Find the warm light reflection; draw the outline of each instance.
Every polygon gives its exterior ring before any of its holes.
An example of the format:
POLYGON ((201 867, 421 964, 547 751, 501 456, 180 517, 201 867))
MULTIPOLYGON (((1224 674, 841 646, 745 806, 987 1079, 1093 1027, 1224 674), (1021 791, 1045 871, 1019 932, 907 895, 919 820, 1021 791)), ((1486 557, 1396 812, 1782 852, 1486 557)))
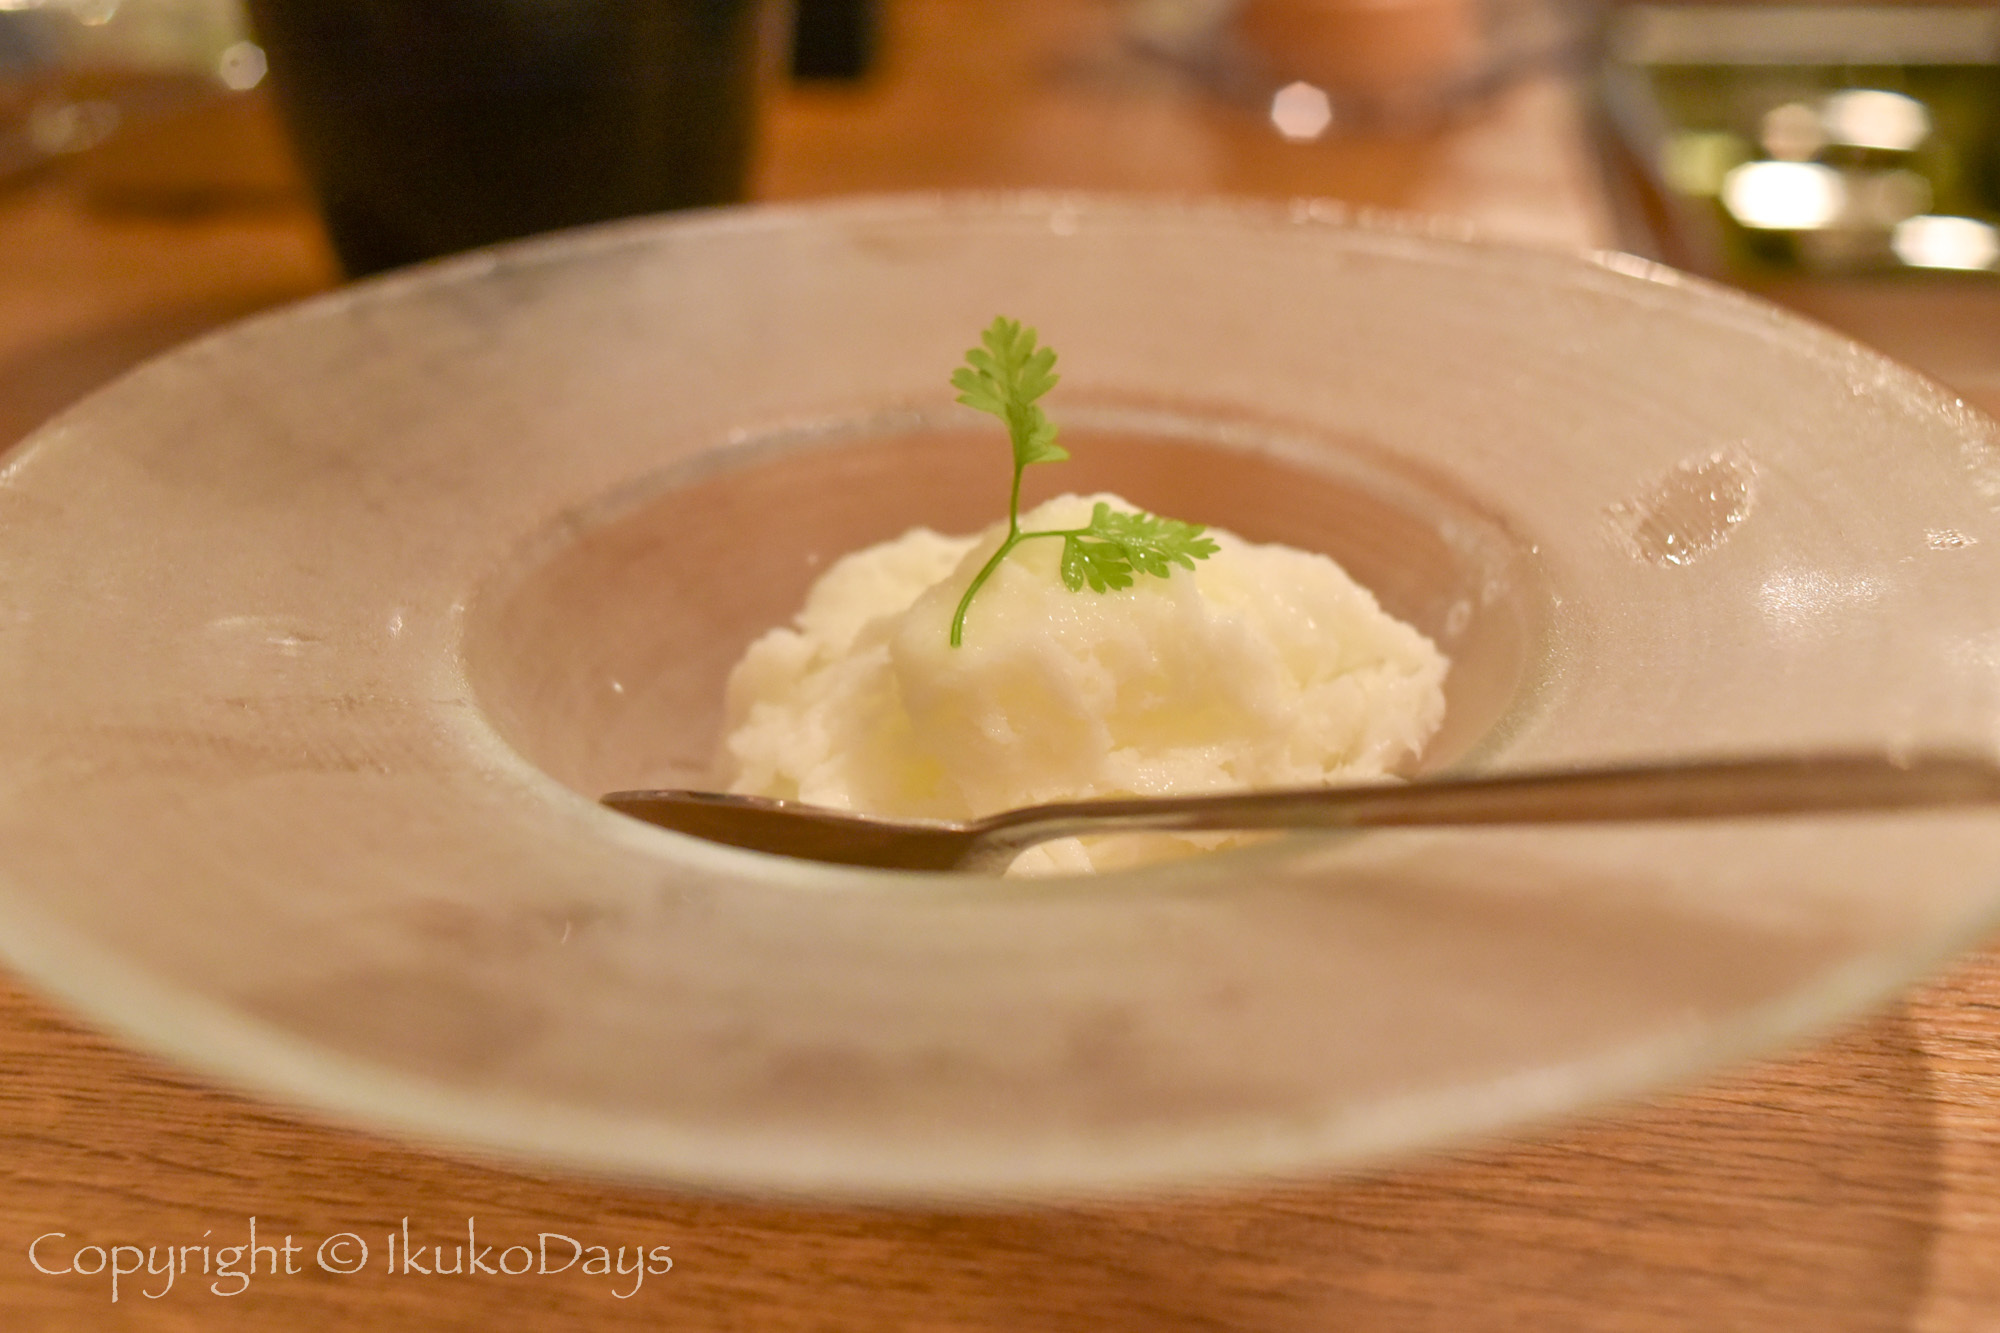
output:
POLYGON ((1900 260, 1913 267, 1965 270, 1991 269, 2000 261, 2000 233, 1993 226, 1975 219, 1955 216, 1926 215, 1908 218, 1896 226, 1891 237, 1891 247, 1900 260))
POLYGON ((1294 82, 1280 89, 1273 97, 1270 113, 1271 122, 1286 139, 1296 141, 1310 141, 1320 138, 1332 123, 1333 113, 1330 99, 1323 89, 1305 82, 1294 82))
POLYGON ((1931 120, 1924 104, 1904 94, 1880 90, 1850 89, 1827 97, 1821 107, 1821 120, 1830 141, 1848 146, 1903 152, 1914 150, 1930 134, 1931 120))
POLYGON ((110 136, 119 126, 121 119, 119 108, 109 101, 86 100, 73 102, 50 102, 37 105, 30 111, 25 128, 27 141, 39 152, 50 155, 78 153, 95 146, 110 136))
POLYGON ((1788 161, 1809 161, 1825 144, 1827 139, 1818 110, 1802 103, 1790 102, 1771 109, 1762 118, 1759 136, 1760 144, 1772 158, 1788 161))
POLYGON ((247 40, 234 43, 223 51, 217 60, 217 77, 227 87, 236 91, 245 91, 257 86, 268 72, 265 52, 256 44, 247 40))
POLYGON ((1847 189, 1838 171, 1818 163, 1765 161, 1745 164, 1729 171, 1722 184, 1722 201, 1729 212, 1745 227, 1773 230, 1810 230, 1825 226, 1841 214, 1847 202, 1847 189))
POLYGON ((1781 570, 1767 578, 1758 589, 1758 600, 1765 617, 1796 628, 1803 628, 1831 617, 1845 617, 1880 600, 1884 590, 1880 579, 1864 575, 1840 575, 1818 570, 1781 570))
POLYGON ((111 21, 118 9, 122 0, 0 0, 0 12, 20 12, 40 10, 54 10, 67 11, 74 19, 88 26, 99 26, 111 21))

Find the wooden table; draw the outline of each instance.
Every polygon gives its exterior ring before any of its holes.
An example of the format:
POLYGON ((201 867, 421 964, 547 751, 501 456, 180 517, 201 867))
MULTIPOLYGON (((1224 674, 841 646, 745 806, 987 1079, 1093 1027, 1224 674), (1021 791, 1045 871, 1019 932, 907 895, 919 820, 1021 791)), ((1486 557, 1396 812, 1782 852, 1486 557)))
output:
MULTIPOLYGON (((0 1329, 652 1327, 683 1329, 1552 1329, 1975 1330, 2000 1326, 2000 958, 1984 956, 1820 1047, 1535 1143, 1488 1148, 1369 1179, 1274 1192, 1001 1214, 815 1208, 704 1200, 480 1165, 318 1123, 200 1083, 95 1035, 25 989, 0 981, 0 1329), (381 1270, 336 1277, 311 1263, 314 1247, 339 1232, 380 1240, 406 1220, 420 1244, 455 1240, 474 1218, 483 1244, 513 1245, 550 1231, 590 1244, 668 1246, 674 1266, 633 1291, 631 1275, 453 1276, 381 1270), (296 1275, 261 1273, 237 1296, 235 1280, 187 1275, 156 1300, 162 1276, 125 1278, 114 1305, 108 1275, 42 1274, 28 1260, 35 1236, 44 1267, 62 1268, 81 1246, 239 1245, 255 1217, 260 1244, 294 1240, 296 1275)), ((1528 86, 1460 124, 1428 135, 1294 145, 1118 49, 1109 5, 1078 0, 909 0, 896 9, 883 77, 867 90, 791 92, 777 106, 759 181, 767 198, 910 188, 1011 187, 1334 196, 1367 206, 1455 212, 1502 236, 1572 246, 1610 239, 1572 104, 1560 87, 1528 86)), ((124 365, 231 316, 328 286, 335 276, 311 213, 293 185, 255 207, 167 216, 94 207, 89 172, 70 170, 0 197, 0 440, 10 439, 124 365)))

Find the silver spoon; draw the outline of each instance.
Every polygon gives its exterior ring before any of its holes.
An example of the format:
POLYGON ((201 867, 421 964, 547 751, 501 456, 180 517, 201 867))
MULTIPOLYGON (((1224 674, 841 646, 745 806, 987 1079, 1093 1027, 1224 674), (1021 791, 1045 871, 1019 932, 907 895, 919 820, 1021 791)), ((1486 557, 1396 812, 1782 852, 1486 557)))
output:
POLYGON ((1748 758, 1516 772, 1486 776, 1422 778, 1407 783, 1056 803, 1017 809, 967 823, 883 819, 794 802, 701 791, 623 791, 601 798, 608 807, 666 828, 732 846, 837 864, 912 870, 1001 871, 1024 849, 1046 841, 1076 835, 1156 831, 1227 831, 1681 820, 1847 812, 1881 812, 2000 803, 2000 763, 1970 751, 1897 754, 1868 753, 1748 758))

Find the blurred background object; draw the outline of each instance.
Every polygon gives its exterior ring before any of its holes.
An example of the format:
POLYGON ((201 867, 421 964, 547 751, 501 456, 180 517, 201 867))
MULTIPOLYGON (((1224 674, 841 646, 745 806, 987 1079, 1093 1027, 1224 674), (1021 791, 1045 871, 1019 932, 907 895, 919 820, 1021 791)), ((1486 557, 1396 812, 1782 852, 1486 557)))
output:
POLYGON ((0 0, 0 185, 51 165, 65 165, 99 206, 173 212, 272 204, 297 188, 285 147, 261 109, 242 95, 260 87, 266 74, 263 51, 248 37, 239 0, 0 0))
POLYGON ((1617 13, 1602 78, 1604 106, 1636 189, 1634 221, 1671 262, 1720 277, 1753 279, 1788 273, 1845 276, 1913 269, 1991 271, 2000 260, 2000 10, 1987 6, 1641 6, 1617 13))
POLYGON ((795 0, 796 14, 790 64, 791 75, 798 79, 850 80, 864 78, 873 66, 881 20, 881 0, 795 0))
POLYGON ((2000 7, 1984 4, 1700 4, 1637 4, 1614 12, 1597 84, 1608 191, 1622 248, 1744 288, 1825 322, 1942 379, 1990 410, 2000 411, 2000 7))
POLYGON ((1279 131, 1294 139, 1315 139, 1329 130, 1403 130, 1435 124, 1513 81, 1548 70, 1580 67, 1595 49, 1599 7, 1595 0, 1134 0, 1127 21, 1138 45, 1183 65, 1225 96, 1268 109, 1279 131))
POLYGON ((764 0, 563 0, 248 0, 253 26, 271 61, 278 101, 318 195, 335 250, 350 277, 557 228, 664 210, 740 201, 748 182, 766 39, 764 0))
MULTIPOLYGON (((1134 24, 1169 11, 1134 9, 1124 0, 893 0, 883 6, 875 67, 866 82, 796 82, 775 99, 755 194, 768 200, 907 190, 1082 190, 1332 201, 1310 205, 1324 215, 1375 210, 1436 215, 1447 230, 1472 225, 1499 239, 1576 248, 1609 245, 1615 240, 1598 182, 1600 172, 1572 83, 1548 70, 1528 71, 1432 122, 1373 129, 1330 124, 1314 138, 1285 132, 1268 98, 1244 103, 1152 44, 1158 33, 1134 24)), ((1214 18, 1209 0, 1186 0, 1193 21, 1214 18)))
MULTIPOLYGON (((1445 230, 1474 226, 1504 240, 1577 248, 1613 241, 1575 92, 1565 81, 1535 76, 1496 90, 1448 123, 1385 135, 1342 131, 1308 141, 1285 138, 1263 109, 1234 105, 1133 44, 1125 0, 882 0, 867 77, 772 80, 764 91, 760 138, 747 181, 751 199, 778 201, 842 194, 956 189, 1137 192, 1277 199, 1317 219, 1378 211, 1439 216, 1445 230)), ((193 100, 122 117, 116 131, 86 148, 42 154, 0 183, 0 443, 12 441, 78 396, 141 359, 227 319, 331 287, 342 278, 316 205, 274 112, 275 70, 244 91, 201 72, 193 100)), ((19 125, 5 108, 77 100, 53 29, 90 26, 65 7, 0 0, 0 96, 0 134, 19 125)), ((111 25, 174 0, 125 0, 111 25)), ((217 55, 245 38, 236 26, 208 40, 217 55)))

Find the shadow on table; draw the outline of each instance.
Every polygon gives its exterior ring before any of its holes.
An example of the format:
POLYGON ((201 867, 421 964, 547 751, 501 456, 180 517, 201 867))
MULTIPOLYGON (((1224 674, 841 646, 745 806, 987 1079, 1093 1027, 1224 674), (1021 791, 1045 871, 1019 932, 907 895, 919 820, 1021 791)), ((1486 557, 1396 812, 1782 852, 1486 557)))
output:
MULTIPOLYGON (((1933 1080, 1915 1010, 1900 1010, 1789 1062, 1768 1064, 1682 1097, 1533 1143, 1507 1145, 1362 1181, 1188 1200, 999 1213, 805 1208, 706 1200, 476 1165, 297 1120, 130 1055, 0 981, 0 1067, 20 1073, 19 1087, 0 1081, 0 1233, 26 1237, 53 1230, 94 1241, 190 1239, 256 1214, 269 1234, 387 1233, 405 1222, 433 1242, 478 1231, 509 1244, 542 1231, 672 1246, 673 1271, 620 1300, 603 1278, 429 1279, 379 1272, 264 1280, 237 1327, 366 1326, 379 1330, 474 1326, 798 1330, 1450 1330, 1811 1330, 1815 1333, 1903 1332, 1965 1275, 1934 1272, 1946 1236, 1940 1117, 1986 1085, 1990 1060, 1970 1048, 1951 1063, 1953 1088, 1933 1080)), ((70 1328, 87 1305, 95 1320, 105 1293, 90 1279, 15 1275, 6 1285, 11 1329, 70 1328)), ((197 1285, 149 1308, 196 1316, 214 1303, 197 1285)))
MULTIPOLYGON (((1091 1323, 1154 1329, 1435 1329, 1471 1333, 1492 1329, 1807 1329, 1828 1333, 1908 1329, 1928 1281, 1938 1181, 1938 1146, 1913 1026, 1901 1013, 1878 1021, 1819 1054, 1810 1067, 1781 1065, 1619 1121, 1418 1171, 1242 1201, 1073 1210, 1003 1218, 834 1214, 769 1220, 839 1234, 838 1282, 884 1281, 884 1325, 1022 1329, 1062 1326, 1088 1311, 1091 1323), (895 1291, 893 1274, 919 1264, 950 1276, 921 1292, 895 1291)), ((715 1220, 750 1222, 755 1213, 723 1209, 715 1220)))

